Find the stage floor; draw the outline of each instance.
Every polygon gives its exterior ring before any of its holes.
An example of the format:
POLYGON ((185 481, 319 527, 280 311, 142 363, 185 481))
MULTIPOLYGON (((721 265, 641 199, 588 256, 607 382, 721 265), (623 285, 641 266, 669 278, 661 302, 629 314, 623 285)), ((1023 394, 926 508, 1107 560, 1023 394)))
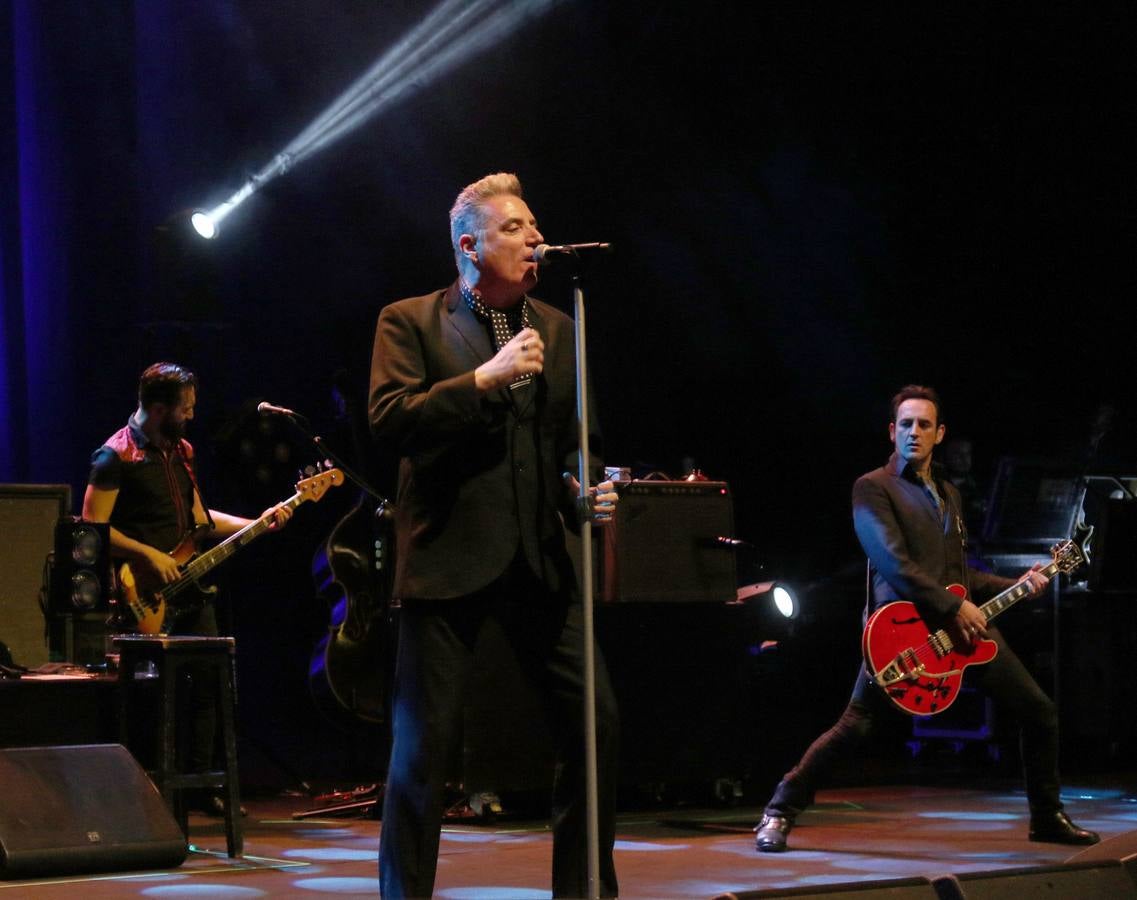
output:
MULTIPOLYGON (((757 854, 750 829, 761 813, 755 808, 659 810, 620 815, 616 855, 622 898, 710 898, 725 892, 837 884, 914 876, 933 876, 1064 863, 1081 848, 1028 842, 1026 802, 1022 793, 942 787, 877 787, 834 789, 818 795, 818 804, 801 817, 785 854, 757 854)), ((50 898, 195 897, 230 898, 377 895, 376 856, 380 822, 359 818, 292 819, 292 814, 309 807, 303 797, 247 801, 246 858, 228 860, 221 821, 191 817, 191 841, 200 849, 176 870, 0 883, 0 899, 22 897, 50 898)), ((444 828, 436 893, 440 898, 549 898, 550 834, 545 823, 503 821, 444 828)), ((1062 796, 1073 819, 1109 839, 1137 830, 1137 807, 1130 783, 1105 786, 1098 782, 1092 787, 1069 786, 1062 796)), ((1137 840, 1113 841, 1133 853, 1137 840)))

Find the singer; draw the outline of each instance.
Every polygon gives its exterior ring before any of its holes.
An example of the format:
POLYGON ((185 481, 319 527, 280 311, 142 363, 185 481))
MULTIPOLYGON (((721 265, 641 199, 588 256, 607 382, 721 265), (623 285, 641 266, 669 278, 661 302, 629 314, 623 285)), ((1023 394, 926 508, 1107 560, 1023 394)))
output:
MULTIPOLYGON (((489 175, 461 190, 450 212, 451 240, 459 276, 448 288, 386 306, 378 318, 371 369, 369 419, 374 436, 400 456, 396 514, 397 553, 394 594, 402 601, 393 711, 393 743, 385 790, 379 858, 380 887, 384 898, 429 897, 434 891, 447 755, 461 713, 478 633, 491 620, 504 632, 525 676, 540 691, 559 754, 553 800, 553 896, 589 896, 583 733, 583 669, 582 608, 561 521, 577 526, 576 479, 561 477, 577 463, 574 330, 571 318, 527 294, 538 282, 533 250, 544 241, 515 174, 489 175)), ((613 858, 618 720, 615 701, 605 667, 597 649, 596 695, 601 897, 618 895, 613 858)), ((618 498, 610 481, 598 484, 583 513, 599 524, 609 521, 618 498)), ((589 437, 591 450, 599 448, 599 435, 589 437)))
MULTIPOLYGON (((83 519, 110 524, 111 555, 129 562, 140 576, 165 585, 179 577, 178 563, 170 553, 185 537, 200 528, 214 538, 228 538, 253 520, 206 508, 195 477, 193 447, 185 437, 188 423, 194 418, 197 380, 192 372, 172 362, 159 362, 148 367, 141 375, 138 390, 139 405, 125 427, 114 433, 95 451, 83 503, 83 519)), ((194 671, 193 734, 187 765, 190 772, 212 771, 217 714, 216 684, 208 671, 194 671)), ((218 628, 213 606, 207 602, 203 609, 178 627, 174 633, 217 636, 218 628)), ((224 802, 219 795, 206 791, 190 798, 191 806, 211 815, 224 815, 224 802)), ((266 510, 262 516, 272 515, 275 530, 284 526, 292 515, 289 506, 279 505, 266 510)))

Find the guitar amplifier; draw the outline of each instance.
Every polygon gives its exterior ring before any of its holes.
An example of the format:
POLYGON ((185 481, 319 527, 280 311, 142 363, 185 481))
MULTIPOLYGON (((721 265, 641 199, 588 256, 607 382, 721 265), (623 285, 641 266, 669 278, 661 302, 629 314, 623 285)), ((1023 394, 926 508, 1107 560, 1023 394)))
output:
POLYGON ((732 498, 727 483, 719 481, 669 481, 648 480, 616 483, 620 498, 612 522, 603 530, 604 544, 599 569, 602 600, 606 602, 727 602, 735 600, 737 587, 735 550, 731 543, 734 528, 732 498))

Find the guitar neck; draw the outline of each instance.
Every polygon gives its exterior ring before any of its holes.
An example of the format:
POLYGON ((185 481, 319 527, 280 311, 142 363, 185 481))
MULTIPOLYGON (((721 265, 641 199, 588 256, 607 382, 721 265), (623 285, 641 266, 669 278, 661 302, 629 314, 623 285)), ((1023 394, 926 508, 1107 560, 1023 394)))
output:
MULTIPOLYGON (((195 558, 186 565, 183 575, 188 580, 195 580, 202 577, 210 570, 271 529, 273 518, 271 515, 259 518, 250 523, 208 551, 195 558)), ((280 505, 293 510, 308 498, 298 492, 280 505)))
MULTIPOLYGON (((1032 593, 1032 589, 1027 582, 1019 582, 1000 593, 982 605, 980 609, 989 621, 1032 593)), ((1040 570, 1040 574, 1050 578, 1060 571, 1060 567, 1055 560, 1040 570)))

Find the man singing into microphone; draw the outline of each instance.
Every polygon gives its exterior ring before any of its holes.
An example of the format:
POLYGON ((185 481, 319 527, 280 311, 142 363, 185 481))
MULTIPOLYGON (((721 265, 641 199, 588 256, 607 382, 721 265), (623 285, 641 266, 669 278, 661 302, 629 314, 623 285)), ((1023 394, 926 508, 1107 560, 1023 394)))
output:
MULTIPOLYGON (((450 287, 386 306, 379 315, 372 362, 368 420, 376 437, 400 456, 396 516, 397 556, 394 593, 401 605, 393 712, 393 744, 385 790, 379 860, 381 892, 389 900, 433 894, 448 754, 460 717, 478 635, 488 623, 502 629, 526 678, 540 691, 559 754, 553 800, 553 896, 589 896, 584 755, 582 607, 562 528, 583 513, 599 524, 610 519, 618 498, 610 482, 600 483, 581 511, 575 479, 561 475, 578 464, 574 331, 570 318, 526 294, 538 281, 534 250, 544 241, 515 174, 489 175, 463 189, 450 211, 451 239, 459 277, 450 287)), ((601 897, 618 894, 613 861, 617 726, 615 702, 603 662, 597 652, 596 699, 601 897)))

